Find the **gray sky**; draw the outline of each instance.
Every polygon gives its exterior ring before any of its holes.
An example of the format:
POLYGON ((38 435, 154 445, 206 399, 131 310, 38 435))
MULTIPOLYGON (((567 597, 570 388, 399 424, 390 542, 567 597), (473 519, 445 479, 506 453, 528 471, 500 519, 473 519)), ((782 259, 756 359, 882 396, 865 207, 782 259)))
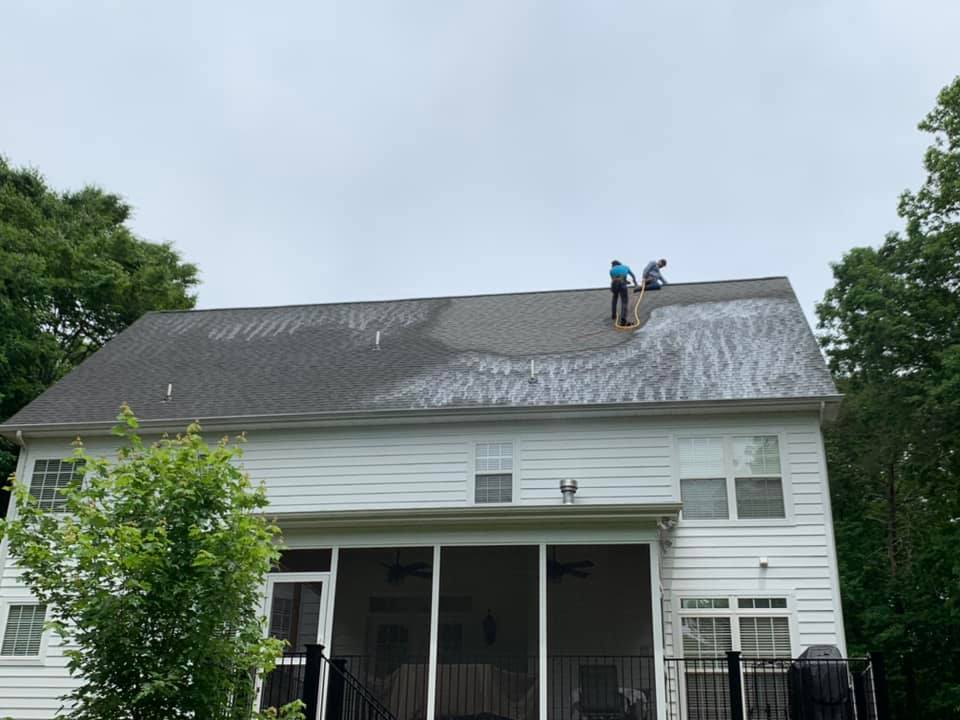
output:
POLYGON ((125 196, 136 209, 134 229, 149 240, 169 240, 202 269, 199 307, 278 304, 602 286, 612 257, 636 266, 656 256, 669 257, 668 280, 693 281, 782 274, 790 276, 809 315, 831 281, 828 264, 854 245, 875 244, 900 225, 895 210, 898 193, 922 181, 921 157, 929 139, 915 129, 940 89, 960 71, 960 4, 954 0, 888 0, 671 2, 434 0, 252 3, 5 0, 0 8, 0 151, 14 164, 36 166, 59 189, 94 183, 125 196))

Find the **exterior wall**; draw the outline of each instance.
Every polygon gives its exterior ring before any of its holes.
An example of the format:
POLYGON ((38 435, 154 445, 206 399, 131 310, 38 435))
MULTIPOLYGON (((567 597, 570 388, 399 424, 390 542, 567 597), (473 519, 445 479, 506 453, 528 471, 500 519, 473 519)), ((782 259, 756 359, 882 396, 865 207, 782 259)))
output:
MULTIPOLYGON (((656 504, 680 501, 675 446, 677 436, 687 434, 758 433, 780 436, 787 519, 774 521, 680 522, 670 535, 673 544, 660 558, 666 655, 679 655, 676 612, 680 596, 712 596, 720 593, 789 596, 793 612, 794 652, 816 643, 844 644, 823 449, 816 416, 771 415, 747 417, 719 416, 547 421, 255 431, 248 432, 244 463, 254 478, 265 482, 275 512, 471 507, 475 442, 513 442, 515 502, 532 506, 560 504, 559 480, 574 477, 579 483, 576 504, 656 504), (769 558, 769 568, 759 568, 759 556, 769 558)), ((70 684, 58 639, 51 637, 41 658, 33 663, 0 661, 0 715, 22 720, 52 717, 70 684)), ((371 530, 348 539, 340 531, 294 532, 288 537, 291 545, 360 546, 424 545, 446 541, 419 528, 371 530)), ((577 527, 548 537, 538 528, 486 531, 476 528, 449 536, 455 543, 566 542, 605 542, 602 530, 577 527)), ((21 455, 21 476, 28 479, 35 459, 68 456, 69 440, 34 440, 21 455)), ((0 603, 27 597, 15 569, 6 561, 6 546, 0 546, 0 603)), ((86 447, 94 454, 111 454, 113 440, 89 437, 86 447)), ((637 542, 653 539, 653 527, 637 528, 637 542)))
POLYGON ((813 644, 836 644, 845 653, 845 647, 836 560, 822 438, 816 421, 798 419, 775 428, 781 436, 781 457, 787 518, 783 520, 679 521, 671 535, 672 545, 663 555, 665 637, 668 656, 681 654, 679 627, 676 617, 681 597, 711 597, 727 595, 756 596, 786 596, 790 607, 792 645, 795 655, 813 644), (768 568, 760 567, 760 557, 767 558, 768 568))

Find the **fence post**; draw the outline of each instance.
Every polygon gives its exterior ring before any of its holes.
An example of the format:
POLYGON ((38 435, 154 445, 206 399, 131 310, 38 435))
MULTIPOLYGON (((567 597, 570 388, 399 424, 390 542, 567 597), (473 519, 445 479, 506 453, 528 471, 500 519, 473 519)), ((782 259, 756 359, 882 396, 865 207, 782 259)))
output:
POLYGON ((874 691, 877 713, 877 720, 890 720, 890 714, 885 663, 884 655, 881 653, 870 653, 868 656, 870 660, 873 673, 874 687, 874 691))
POLYGON ((730 712, 730 720, 744 720, 744 714, 742 688, 741 663, 741 653, 738 651, 728 651, 726 654, 727 658, 730 712))
POLYGON ((319 704, 321 665, 322 660, 323 645, 315 644, 309 644, 305 645, 306 653, 302 697, 305 707, 305 716, 307 720, 319 720, 319 704))

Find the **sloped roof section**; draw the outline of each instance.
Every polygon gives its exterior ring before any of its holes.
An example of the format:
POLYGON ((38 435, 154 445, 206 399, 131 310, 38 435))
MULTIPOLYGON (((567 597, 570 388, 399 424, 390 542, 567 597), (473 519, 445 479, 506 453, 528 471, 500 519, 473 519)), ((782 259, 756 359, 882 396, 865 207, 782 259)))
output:
POLYGON ((836 395, 836 389, 794 293, 786 277, 708 283, 676 284, 646 295, 641 305, 642 328, 633 332, 615 332, 609 320, 609 289, 597 289, 359 303, 149 313, 3 425, 0 429, 64 423, 110 422, 126 401, 141 419, 153 420, 491 407, 505 408, 820 397, 836 395), (173 386, 172 400, 163 400, 169 383, 173 386))

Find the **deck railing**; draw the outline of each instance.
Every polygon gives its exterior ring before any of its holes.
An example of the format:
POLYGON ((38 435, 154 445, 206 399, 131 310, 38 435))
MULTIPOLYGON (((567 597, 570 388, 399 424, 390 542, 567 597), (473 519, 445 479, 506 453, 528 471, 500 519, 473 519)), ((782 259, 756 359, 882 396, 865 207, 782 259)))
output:
MULTIPOLYGON (((437 664, 433 720, 476 720, 481 717, 508 720, 653 720, 661 703, 669 720, 889 720, 882 657, 805 659, 744 657, 732 651, 722 658, 666 658, 663 662, 663 698, 657 696, 657 664, 653 656, 593 655, 553 655, 546 657, 546 718, 540 718, 541 679, 538 656, 441 656, 437 664)), ((260 707, 280 706, 301 697, 307 704, 307 720, 423 720, 430 714, 427 693, 429 667, 425 657, 324 656, 318 646, 310 646, 307 653, 286 654, 262 686, 260 707)))
POLYGON ((671 720, 888 720, 882 657, 805 659, 741 657, 740 652, 731 652, 722 658, 669 658, 665 660, 667 717, 671 720))

